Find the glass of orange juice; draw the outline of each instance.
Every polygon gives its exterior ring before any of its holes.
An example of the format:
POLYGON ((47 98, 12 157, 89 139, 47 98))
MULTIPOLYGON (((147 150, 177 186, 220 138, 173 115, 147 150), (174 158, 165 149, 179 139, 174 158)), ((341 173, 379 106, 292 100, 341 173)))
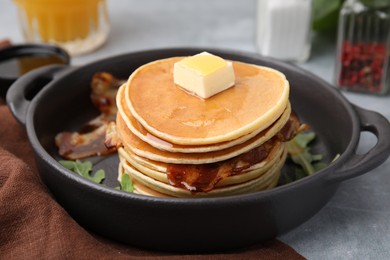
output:
POLYGON ((106 0, 14 0, 18 8, 18 14, 24 37, 28 42, 41 43, 49 43, 58 45, 64 48, 73 56, 83 54, 94 50, 99 47, 106 41, 109 31, 110 26, 106 0))

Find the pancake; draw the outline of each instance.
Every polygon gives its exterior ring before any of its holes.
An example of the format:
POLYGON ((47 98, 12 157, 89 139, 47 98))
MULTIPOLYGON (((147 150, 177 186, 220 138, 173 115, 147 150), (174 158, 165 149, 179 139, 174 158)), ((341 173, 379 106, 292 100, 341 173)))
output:
POLYGON ((241 144, 228 148, 210 152, 202 153, 174 153, 158 149, 145 142, 132 133, 125 123, 120 114, 117 114, 117 127, 124 146, 126 147, 134 153, 140 156, 148 159, 167 163, 188 164, 198 164, 211 163, 229 159, 246 152, 262 144, 272 138, 280 127, 276 128, 271 128, 267 131, 261 133, 241 144))
POLYGON ((287 155, 286 142, 291 139, 298 133, 301 126, 299 119, 292 110, 288 99, 289 91, 289 84, 284 75, 273 69, 240 62, 232 62, 236 80, 234 86, 206 99, 195 96, 185 91, 173 82, 173 65, 184 57, 175 57, 147 63, 134 71, 126 83, 121 86, 116 97, 118 111, 116 119, 116 135, 120 141, 118 152, 120 163, 118 170, 119 182, 124 174, 128 174, 133 182, 135 193, 151 196, 180 197, 199 197, 224 196, 258 191, 274 187, 277 183, 287 155))
MULTIPOLYGON (((140 194, 149 196, 160 197, 173 197, 162 193, 158 192, 143 185, 134 180, 132 180, 134 189, 133 193, 140 194)), ((124 173, 125 175, 125 171, 122 165, 122 163, 119 164, 118 173, 118 179, 119 181, 124 173)))
POLYGON ((291 111, 291 107, 289 103, 278 120, 277 120, 265 130, 258 129, 248 134, 233 140, 214 144, 204 145, 186 145, 174 144, 159 138, 148 132, 131 114, 125 103, 124 92, 125 86, 123 86, 118 90, 117 99, 117 104, 121 119, 119 120, 123 120, 127 127, 132 133, 143 141, 158 149, 171 152, 190 153, 202 153, 216 151, 228 148, 245 142, 257 135, 261 132, 266 131, 267 134, 263 133, 259 134, 264 136, 264 140, 266 140, 266 136, 270 136, 280 130, 284 126, 288 119, 291 111))
MULTIPOLYGON (((217 183, 214 187, 219 187, 241 183, 258 177, 267 171, 281 156, 285 149, 283 144, 279 143, 273 147, 267 158, 256 164, 246 167, 245 162, 238 162, 233 169, 230 170, 234 172, 234 175, 228 176, 217 183)), ((133 158, 133 154, 127 151, 123 148, 120 148, 118 151, 121 162, 125 165, 130 165, 136 170, 156 180, 169 184, 169 180, 167 176, 169 165, 165 165, 165 167, 160 168, 161 171, 151 168, 139 163, 133 158)), ((229 162, 224 163, 231 164, 230 160, 229 162)), ((220 167, 222 168, 227 169, 227 167, 220 167)), ((120 181, 120 176, 118 176, 118 177, 120 181)))
POLYGON ((148 195, 153 191, 153 196, 191 197, 214 197, 231 195, 240 194, 264 190, 275 187, 280 176, 280 172, 285 160, 287 152, 284 150, 281 156, 271 168, 259 177, 236 185, 229 185, 216 188, 208 192, 197 192, 196 194, 186 189, 176 187, 154 179, 138 171, 133 167, 122 162, 121 163, 120 167, 124 167, 120 174, 129 174, 134 181, 138 193, 148 195))
MULTIPOLYGON (((173 197, 175 196, 170 196, 166 194, 159 192, 156 191, 136 181, 133 181, 134 185, 134 193, 139 194, 150 196, 159 197, 173 197)), ((270 189, 276 186, 278 182, 279 176, 275 175, 275 177, 268 182, 269 184, 262 190, 270 189)), ((206 197, 204 193, 202 197, 206 197)), ((222 194, 219 195, 222 196, 222 194)))
POLYGON ((152 62, 142 66, 132 73, 126 84, 125 97, 127 105, 131 113, 141 125, 154 135, 173 144, 194 145, 213 144, 233 140, 257 130, 262 131, 272 124, 283 112, 287 106, 289 93, 289 84, 284 75, 274 69, 238 62, 233 62, 236 81, 234 86, 205 100, 189 94, 173 83, 173 65, 184 57, 175 57, 152 62))

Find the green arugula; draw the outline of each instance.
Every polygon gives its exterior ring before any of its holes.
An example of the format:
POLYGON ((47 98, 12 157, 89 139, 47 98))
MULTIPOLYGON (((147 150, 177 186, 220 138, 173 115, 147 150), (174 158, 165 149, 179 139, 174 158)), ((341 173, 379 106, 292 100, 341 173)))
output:
POLYGON ((121 178, 121 190, 128 192, 132 192, 134 191, 134 187, 131 179, 128 174, 124 173, 121 178))
POLYGON ((120 186, 116 187, 115 188, 115 189, 124 191, 129 192, 133 192, 134 190, 134 188, 133 183, 131 179, 127 173, 124 173, 121 178, 120 186))
MULTIPOLYGON (((77 160, 74 161, 70 160, 59 160, 59 163, 65 167, 66 168, 78 174, 83 177, 93 181, 99 184, 105 179, 105 171, 102 169, 97 170, 93 176, 92 174, 93 164, 89 161, 81 162, 83 161, 77 160)), ((121 183, 120 187, 116 187, 116 190, 117 189, 128 192, 132 192, 134 191, 134 187, 132 181, 129 176, 128 174, 123 174, 121 179, 121 183)))
POLYGON ((97 170, 94 175, 91 175, 93 166, 91 162, 87 161, 83 162, 79 160, 74 161, 70 160, 61 160, 58 162, 66 168, 78 174, 83 177, 95 182, 99 184, 100 183, 105 179, 105 171, 102 169, 97 170))
POLYGON ((300 133, 293 139, 287 143, 287 149, 289 158, 298 166, 295 170, 293 177, 289 176, 286 174, 284 175, 286 183, 288 183, 302 178, 312 174, 325 167, 326 167, 326 164, 322 162, 323 156, 320 154, 311 154, 309 144, 315 139, 316 135, 312 132, 306 133, 300 133))

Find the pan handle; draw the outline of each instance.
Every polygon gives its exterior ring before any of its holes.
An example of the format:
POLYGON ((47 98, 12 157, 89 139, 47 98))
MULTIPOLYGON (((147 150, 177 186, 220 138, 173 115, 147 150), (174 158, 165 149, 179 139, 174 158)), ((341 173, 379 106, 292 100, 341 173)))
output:
POLYGON ((19 122, 24 125, 26 124, 26 118, 28 109, 30 104, 34 97, 62 71, 71 67, 64 65, 52 65, 39 68, 27 73, 15 81, 11 86, 7 93, 6 99, 8 106, 12 113, 19 122))
POLYGON ((375 168, 387 160, 390 154, 390 123, 386 118, 377 112, 366 110, 357 106, 354 106, 356 112, 360 119, 360 131, 367 131, 372 133, 377 137, 377 142, 374 147, 370 149, 367 153, 361 155, 357 154, 353 154, 345 163, 341 169, 336 170, 333 174, 329 175, 328 181, 332 182, 338 182, 358 176, 375 168))

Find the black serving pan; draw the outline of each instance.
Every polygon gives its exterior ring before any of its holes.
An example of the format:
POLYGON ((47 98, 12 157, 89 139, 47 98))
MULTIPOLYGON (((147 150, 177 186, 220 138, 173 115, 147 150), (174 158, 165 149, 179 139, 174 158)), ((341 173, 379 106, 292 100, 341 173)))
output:
POLYGON ((15 117, 26 127, 29 139, 33 147, 39 171, 43 180, 59 202, 79 224, 90 230, 108 238, 144 248, 186 252, 227 250, 247 246, 273 238, 296 227, 317 213, 334 194, 341 181, 357 176, 369 171, 382 163, 388 158, 390 151, 390 126, 388 120, 379 114, 352 105, 335 88, 312 74, 292 65, 261 57, 255 54, 224 50, 207 49, 207 51, 228 59, 268 66, 282 71, 290 82, 291 88, 290 98, 293 108, 299 115, 303 121, 311 125, 318 137, 312 151, 324 154, 328 166, 314 174, 289 184, 279 186, 270 190, 243 195, 218 198, 201 198, 193 199, 171 198, 157 198, 128 193, 114 189, 118 161, 116 155, 99 158, 93 158, 98 168, 103 167, 109 176, 104 185, 95 184, 62 167, 57 161, 58 157, 53 141, 55 134, 61 131, 74 129, 97 114, 90 101, 89 94, 89 83, 93 74, 100 71, 108 71, 121 78, 127 78, 131 72, 141 65, 154 60, 174 56, 191 55, 205 51, 204 49, 183 48, 144 51, 126 54, 103 60, 81 67, 51 66, 28 73, 13 84, 7 95, 7 102, 15 117), (372 132, 377 138, 377 143, 371 150, 361 156, 355 153, 362 131, 372 132), (336 161, 331 162, 337 154, 341 155, 336 161))

